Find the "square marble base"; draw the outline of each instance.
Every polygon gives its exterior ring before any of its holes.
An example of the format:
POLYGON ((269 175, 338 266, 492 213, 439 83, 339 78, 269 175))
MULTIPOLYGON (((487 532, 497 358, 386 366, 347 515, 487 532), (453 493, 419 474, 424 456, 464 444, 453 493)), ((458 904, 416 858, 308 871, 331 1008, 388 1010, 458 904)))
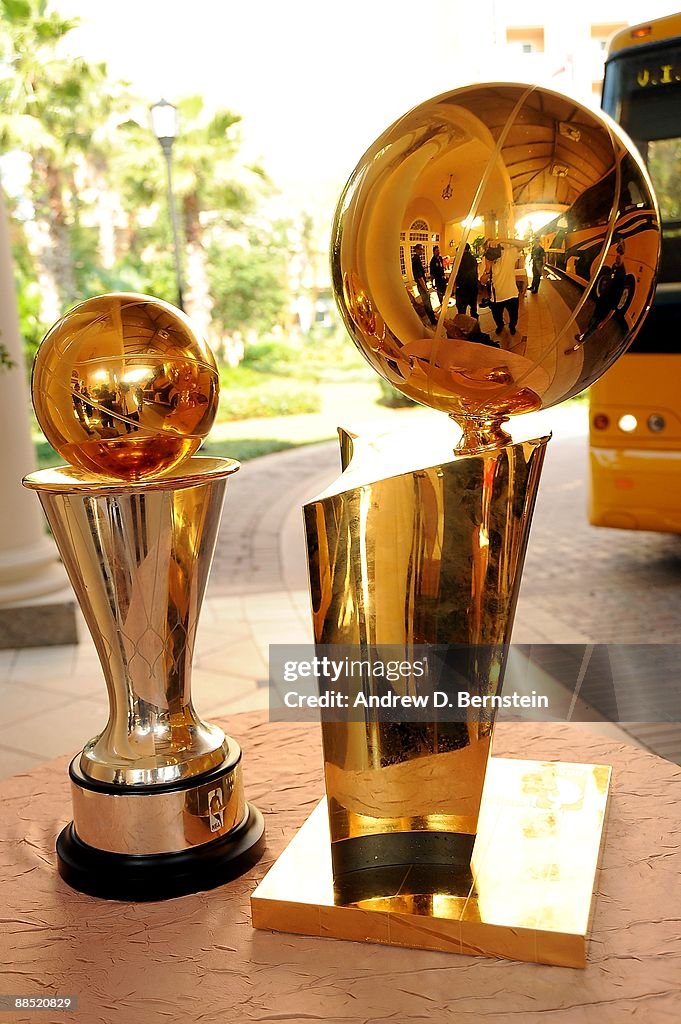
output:
MULTIPOLYGON (((489 763, 477 835, 470 866, 459 878, 447 878, 447 884, 414 884, 412 869, 390 870, 391 886, 369 895, 356 902, 341 904, 334 892, 326 801, 322 800, 254 892, 251 903, 254 928, 475 955, 491 956, 570 967, 584 967, 612 769, 608 766, 492 758, 489 763)), ((448 869, 438 867, 440 880, 448 869)))

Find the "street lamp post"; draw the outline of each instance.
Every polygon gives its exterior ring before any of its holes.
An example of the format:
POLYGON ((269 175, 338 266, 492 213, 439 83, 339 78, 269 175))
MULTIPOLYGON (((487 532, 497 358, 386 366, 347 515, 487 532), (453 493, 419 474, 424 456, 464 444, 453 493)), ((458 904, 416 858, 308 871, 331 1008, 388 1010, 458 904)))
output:
POLYGON ((172 231, 178 298, 178 307, 184 312, 184 291, 182 267, 180 251, 177 212, 172 177, 172 150, 178 131, 177 107, 165 100, 164 98, 150 107, 152 129, 160 145, 166 161, 167 179, 168 205, 172 231))

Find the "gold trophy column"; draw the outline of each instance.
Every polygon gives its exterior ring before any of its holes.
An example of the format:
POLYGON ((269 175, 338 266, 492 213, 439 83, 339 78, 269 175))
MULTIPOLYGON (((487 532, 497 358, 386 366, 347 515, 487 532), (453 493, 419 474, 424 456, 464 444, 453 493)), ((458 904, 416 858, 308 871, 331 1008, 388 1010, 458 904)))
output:
MULTIPOLYGON (((468 677, 474 694, 491 695, 500 691, 531 520, 547 438, 456 456, 450 461, 354 486, 353 479, 362 478, 361 446, 346 471, 328 493, 305 507, 315 641, 319 644, 345 644, 361 651, 376 645, 398 645, 407 653, 416 645, 465 645, 468 677)), ((469 837, 458 844, 447 841, 442 864, 473 846, 491 740, 492 716, 481 721, 385 722, 374 709, 367 709, 365 721, 324 721, 322 729, 333 860, 337 876, 366 864, 395 863, 401 833, 420 832, 423 857, 435 857, 444 833, 460 833, 469 837)), ((354 676, 341 682, 350 700, 372 683, 354 676)))
MULTIPOLYGON (((428 437, 413 464, 351 458, 352 436, 342 436, 343 461, 350 465, 338 482, 305 509, 316 642, 363 660, 375 645, 401 645, 407 662, 415 644, 470 645, 464 678, 481 697, 499 693, 545 441, 513 443, 502 425, 511 416, 546 409, 585 390, 626 350, 651 306, 660 251, 659 218, 652 186, 639 155, 613 122, 569 97, 529 84, 479 83, 441 94, 408 111, 378 137, 359 160, 339 199, 330 240, 333 289, 346 329, 364 358, 392 389, 457 421, 465 435, 455 457, 439 455, 428 437), (517 286, 531 260, 536 283, 532 295, 521 295, 517 286)), ((447 723, 437 714, 427 722, 367 715, 361 722, 322 722, 328 807, 314 812, 255 892, 252 902, 255 927, 582 966, 609 785, 608 767, 489 759, 492 718, 447 723)), ((373 675, 368 671, 358 684, 371 691, 373 675)), ((343 680, 343 690, 352 694, 352 678, 343 680)))

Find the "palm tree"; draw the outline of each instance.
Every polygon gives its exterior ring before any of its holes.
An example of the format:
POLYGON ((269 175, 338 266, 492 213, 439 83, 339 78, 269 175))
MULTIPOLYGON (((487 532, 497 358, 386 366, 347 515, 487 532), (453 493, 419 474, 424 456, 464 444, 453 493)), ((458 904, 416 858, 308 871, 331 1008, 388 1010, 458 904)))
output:
POLYGON ((48 11, 46 0, 0 0, 0 61, 3 72, 0 82, 0 151, 22 150, 30 156, 33 216, 26 224, 28 241, 36 263, 42 298, 42 318, 49 323, 78 297, 73 248, 73 229, 78 223, 80 204, 78 198, 87 164, 105 145, 105 124, 115 104, 115 93, 105 87, 106 65, 92 64, 81 58, 67 59, 58 55, 58 46, 78 22, 48 11))
MULTIPOLYGON (((173 150, 174 188, 180 204, 182 244, 186 278, 186 308, 201 330, 210 336, 212 303, 209 283, 207 250, 216 234, 227 230, 240 231, 255 207, 257 195, 267 189, 270 183, 260 167, 245 164, 239 157, 240 141, 238 134, 239 116, 229 111, 220 111, 208 116, 201 97, 189 97, 178 101, 180 131, 173 150)), ((126 198, 126 207, 129 211, 129 245, 137 245, 137 212, 140 207, 165 204, 165 183, 162 163, 156 142, 143 118, 137 116, 120 126, 126 131, 128 144, 119 153, 117 158, 117 179, 126 198)), ((164 232, 158 240, 168 242, 164 232)))

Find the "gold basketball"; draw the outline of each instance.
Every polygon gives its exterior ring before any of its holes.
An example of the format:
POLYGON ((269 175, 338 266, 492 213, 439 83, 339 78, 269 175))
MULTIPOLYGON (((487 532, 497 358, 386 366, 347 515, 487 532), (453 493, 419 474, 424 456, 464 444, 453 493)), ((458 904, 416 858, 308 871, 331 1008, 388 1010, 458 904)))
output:
POLYGON ((457 89, 421 104, 388 128, 360 160, 341 197, 335 217, 331 252, 334 290, 346 326, 363 355, 380 375, 409 397, 464 421, 494 419, 553 405, 583 390, 600 376, 630 344, 650 306, 660 250, 659 217, 649 177, 633 145, 610 119, 548 89, 526 86, 489 84, 457 89))
POLYGON ((130 480, 153 478, 173 469, 196 452, 212 426, 218 407, 219 378, 214 358, 206 343, 196 335, 187 316, 166 302, 142 295, 119 293, 90 298, 71 309, 48 332, 38 350, 33 367, 32 396, 37 419, 48 441, 71 465, 109 477, 130 480))

